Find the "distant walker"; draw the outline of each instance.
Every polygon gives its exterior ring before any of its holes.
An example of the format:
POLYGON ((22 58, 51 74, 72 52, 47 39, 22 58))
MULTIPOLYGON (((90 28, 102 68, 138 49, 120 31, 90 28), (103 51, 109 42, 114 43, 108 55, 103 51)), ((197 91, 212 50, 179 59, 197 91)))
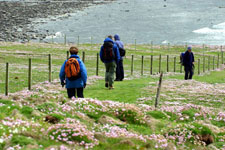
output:
POLYGON ((187 50, 184 54, 182 60, 183 58, 182 63, 184 65, 185 75, 185 80, 192 79, 194 72, 194 60, 195 62, 194 58, 194 54, 192 52, 192 48, 190 45, 187 49, 187 50))
POLYGON ((120 39, 119 35, 115 34, 117 35, 114 35, 115 44, 116 44, 119 49, 121 59, 118 61, 116 69, 116 77, 115 81, 121 81, 124 79, 124 75, 123 60, 124 55, 125 57, 126 52, 124 48, 124 45, 122 41, 120 41, 120 39))
POLYGON ((110 89, 114 89, 113 85, 114 81, 114 77, 116 65, 120 60, 120 55, 119 50, 117 46, 112 39, 108 37, 104 40, 104 44, 102 46, 100 50, 100 56, 101 60, 105 65, 106 70, 105 75, 105 87, 110 89))

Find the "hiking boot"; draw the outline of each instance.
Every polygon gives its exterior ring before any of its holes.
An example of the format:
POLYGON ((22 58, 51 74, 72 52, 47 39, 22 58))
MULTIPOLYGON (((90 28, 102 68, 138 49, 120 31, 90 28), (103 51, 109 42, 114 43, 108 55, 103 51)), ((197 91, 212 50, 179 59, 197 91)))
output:
POLYGON ((112 86, 108 88, 110 89, 108 90, 111 90, 115 88, 112 86))
POLYGON ((122 81, 120 79, 116 79, 113 81, 122 81))
POLYGON ((105 83, 105 87, 108 88, 109 84, 108 86, 108 83, 105 83))

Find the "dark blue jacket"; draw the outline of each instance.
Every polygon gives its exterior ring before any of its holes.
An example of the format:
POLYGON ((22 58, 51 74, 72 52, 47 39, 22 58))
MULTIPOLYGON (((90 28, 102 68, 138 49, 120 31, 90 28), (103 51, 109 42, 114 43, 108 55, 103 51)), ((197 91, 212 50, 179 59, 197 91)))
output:
POLYGON ((65 65, 68 60, 65 60, 65 61, 61 68, 59 76, 61 81, 61 82, 65 82, 63 81, 66 80, 66 88, 80 88, 84 87, 84 83, 85 85, 87 81, 87 72, 86 68, 84 64, 80 59, 78 55, 71 55, 72 58, 76 58, 78 60, 80 67, 81 77, 77 79, 72 81, 68 80, 68 78, 66 78, 65 73, 65 65))
POLYGON ((194 58, 194 54, 191 52, 186 51, 184 55, 184 59, 183 62, 184 66, 188 67, 192 67, 193 66, 194 58))
POLYGON ((115 61, 119 62, 120 58, 119 48, 117 46, 112 39, 108 38, 107 38, 103 41, 106 42, 111 42, 115 45, 113 45, 113 50, 116 58, 115 59, 111 61, 107 61, 103 59, 103 46, 101 47, 100 52, 100 58, 103 63, 109 63, 115 61))

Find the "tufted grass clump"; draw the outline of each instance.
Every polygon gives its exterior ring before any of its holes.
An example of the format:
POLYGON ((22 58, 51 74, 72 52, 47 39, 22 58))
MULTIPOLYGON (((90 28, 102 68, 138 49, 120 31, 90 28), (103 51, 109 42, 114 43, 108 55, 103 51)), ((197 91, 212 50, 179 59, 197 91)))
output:
POLYGON ((20 110, 21 114, 25 115, 27 118, 31 118, 32 116, 33 108, 32 108, 28 106, 23 106, 20 110))
POLYGON ((81 123, 77 120, 69 118, 67 118, 65 123, 63 124, 57 124, 49 127, 47 131, 50 139, 52 140, 59 141, 69 144, 77 144, 81 146, 89 147, 91 148, 98 144, 98 140, 94 138, 94 133, 88 130, 86 126, 81 123))
POLYGON ((133 124, 139 124, 137 125, 145 124, 145 122, 142 115, 135 111, 130 109, 124 109, 120 108, 115 114, 116 117, 122 121, 133 124))
POLYGON ((165 114, 160 111, 149 111, 151 112, 147 112, 147 114, 155 118, 156 119, 167 119, 168 118, 165 114))
POLYGON ((197 123, 193 123, 194 128, 189 128, 194 134, 209 135, 213 135, 213 132, 207 127, 203 125, 197 123))
POLYGON ((12 104, 15 103, 9 100, 0 99, 0 102, 1 104, 10 105, 12 104))
POLYGON ((35 142, 32 138, 23 136, 21 135, 14 135, 11 140, 12 145, 16 145, 25 146, 29 144, 34 144, 35 142))

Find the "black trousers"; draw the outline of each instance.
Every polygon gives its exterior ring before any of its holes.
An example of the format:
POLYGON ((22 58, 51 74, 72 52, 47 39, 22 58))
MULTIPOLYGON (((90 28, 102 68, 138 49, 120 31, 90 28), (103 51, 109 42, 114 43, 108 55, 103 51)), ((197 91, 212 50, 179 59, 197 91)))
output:
POLYGON ((83 93, 83 88, 69 88, 68 87, 67 92, 69 98, 76 97, 76 94, 78 98, 84 98, 83 93))
POLYGON ((184 66, 185 74, 185 80, 192 79, 193 73, 193 66, 184 66))
POLYGON ((122 81, 124 78, 124 71, 123 64, 123 60, 121 60, 117 63, 116 72, 116 80, 122 81))

